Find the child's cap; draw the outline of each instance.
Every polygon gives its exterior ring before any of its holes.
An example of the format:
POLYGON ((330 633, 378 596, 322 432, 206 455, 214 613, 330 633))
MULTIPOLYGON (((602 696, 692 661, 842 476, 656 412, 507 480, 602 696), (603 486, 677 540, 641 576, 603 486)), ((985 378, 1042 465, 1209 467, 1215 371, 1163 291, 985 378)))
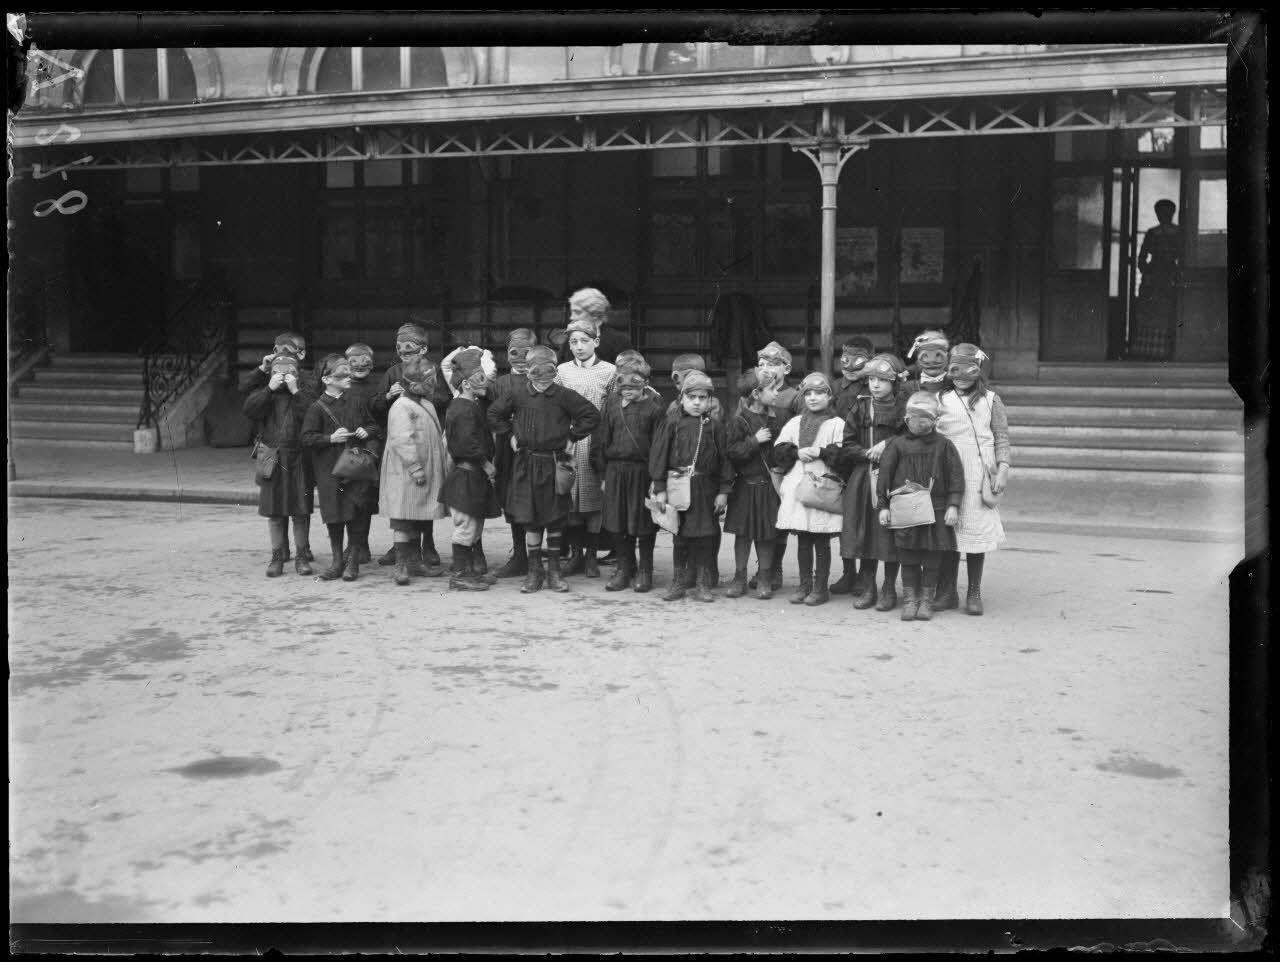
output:
POLYGON ((830 381, 825 375, 819 372, 811 372, 805 376, 801 382, 799 389, 802 394, 807 391, 812 390, 820 390, 829 394, 833 393, 830 381))
POLYGON ((332 376, 334 372, 340 365, 350 367, 349 358, 342 354, 330 353, 322 361, 320 367, 320 374, 322 377, 327 376, 332 376))
POLYGON ((428 336, 426 330, 420 325, 413 322, 402 324, 397 330, 396 335, 396 341, 407 340, 415 341, 424 345, 428 343, 428 336))
POLYGON ((967 361, 981 365, 989 356, 978 346, 967 342, 963 342, 951 348, 949 360, 954 361, 967 361))
POLYGON ((510 332, 507 338, 507 346, 509 350, 518 347, 527 349, 536 344, 537 340, 536 336, 532 330, 525 328, 517 328, 510 332))
POLYGON ((345 355, 349 359, 358 356, 366 356, 373 359, 374 353, 372 347, 365 343, 361 342, 355 342, 346 348, 345 355))
POLYGON ((644 356, 640 351, 633 349, 626 349, 619 352, 614 359, 615 366, 624 363, 631 361, 645 361, 644 356))
POLYGON ((864 335, 854 335, 845 339, 842 343, 842 350, 850 350, 863 349, 868 355, 873 352, 874 346, 870 338, 864 335))
POLYGON ((899 377, 899 370, 891 361, 889 356, 881 354, 873 356, 861 369, 861 374, 867 378, 876 378, 896 382, 899 377))
POLYGON ((641 357, 629 357, 624 359, 620 356, 615 362, 615 366, 619 373, 625 372, 638 373, 648 380, 651 375, 651 369, 649 364, 641 357))
POLYGON ((950 346, 948 338, 940 330, 926 330, 917 336, 907 354, 908 359, 913 357, 917 351, 928 349, 940 349, 946 352, 950 346))
POLYGON ((690 369, 685 375, 681 384, 681 394, 684 395, 696 390, 703 390, 709 393, 713 392, 713 382, 704 372, 690 369))
POLYGON ((758 360, 767 360, 787 365, 793 364, 791 353, 784 347, 776 341, 772 341, 757 352, 757 356, 758 360))
POLYGON ((705 372, 705 363, 703 359, 699 354, 691 353, 676 355, 672 362, 672 373, 684 371, 700 371, 705 372))
POLYGON ((905 414, 923 416, 936 421, 939 414, 939 401, 934 393, 923 391, 917 391, 910 396, 905 407, 905 414))
POLYGON ((643 388, 647 383, 647 378, 639 372, 634 370, 621 371, 617 376, 616 381, 618 388, 630 387, 631 388, 643 388))
POLYGON ((277 352, 286 351, 294 353, 299 353, 305 349, 305 340, 299 335, 293 332, 286 331, 278 335, 275 339, 274 344, 274 348, 277 352))
POLYGON ((482 351, 478 348, 468 348, 454 355, 451 364, 452 371, 450 381, 455 388, 460 386, 463 381, 482 370, 482 351))

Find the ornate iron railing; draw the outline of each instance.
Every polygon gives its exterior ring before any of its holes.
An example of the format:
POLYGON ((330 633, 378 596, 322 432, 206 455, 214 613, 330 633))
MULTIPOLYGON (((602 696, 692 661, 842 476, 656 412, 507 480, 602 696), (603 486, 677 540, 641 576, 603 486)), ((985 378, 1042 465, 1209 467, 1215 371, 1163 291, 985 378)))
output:
POLYGON ((232 334, 234 307, 231 297, 220 278, 198 286, 182 305, 167 318, 162 329, 140 353, 143 359, 143 395, 137 423, 138 428, 155 427, 168 406, 190 388, 201 370, 210 358, 226 350, 232 334))

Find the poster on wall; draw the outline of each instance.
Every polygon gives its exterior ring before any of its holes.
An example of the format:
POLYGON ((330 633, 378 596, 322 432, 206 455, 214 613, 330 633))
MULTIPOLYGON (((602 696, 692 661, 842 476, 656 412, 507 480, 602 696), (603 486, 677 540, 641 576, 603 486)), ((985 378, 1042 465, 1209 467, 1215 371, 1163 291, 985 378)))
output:
POLYGON ((837 229, 836 262, 836 295, 840 296, 873 289, 877 285, 878 227, 854 227, 837 229))
POLYGON ((899 279, 902 284, 940 284, 943 280, 944 228, 903 228, 901 232, 901 255, 899 279))

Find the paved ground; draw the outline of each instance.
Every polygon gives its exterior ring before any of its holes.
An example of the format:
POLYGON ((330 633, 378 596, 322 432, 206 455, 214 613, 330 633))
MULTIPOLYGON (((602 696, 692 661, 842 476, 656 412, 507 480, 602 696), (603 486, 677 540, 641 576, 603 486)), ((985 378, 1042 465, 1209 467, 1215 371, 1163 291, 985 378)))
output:
MULTIPOLYGON (((985 618, 949 612, 924 625, 851 609, 846 601, 799 611, 783 599, 668 603, 575 578, 571 595, 522 596, 507 583, 485 594, 450 594, 439 579, 400 589, 378 568, 354 584, 263 578, 265 525, 247 506, 20 499, 9 501, 11 911, 14 922, 585 919, 1219 917, 1227 913, 1227 576, 1242 546, 1026 532, 988 560, 985 618)), ((658 581, 669 576, 669 542, 662 541, 658 581)), ((385 524, 375 523, 375 550, 386 546, 385 524)))

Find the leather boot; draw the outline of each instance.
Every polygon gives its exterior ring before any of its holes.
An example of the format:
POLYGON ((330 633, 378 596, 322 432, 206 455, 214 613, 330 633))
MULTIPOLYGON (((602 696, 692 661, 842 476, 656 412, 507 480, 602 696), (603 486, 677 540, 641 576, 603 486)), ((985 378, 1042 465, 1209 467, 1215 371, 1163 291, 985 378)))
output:
POLYGON ((295 559, 295 570, 298 575, 307 576, 313 575, 314 571, 310 563, 315 560, 309 548, 307 549, 299 549, 295 559))
POLYGON ((780 561, 775 563, 770 573, 770 587, 775 592, 781 590, 783 583, 783 575, 780 561))
POLYGON ((408 555, 407 562, 409 574, 414 577, 426 577, 430 574, 423 562, 420 543, 416 541, 410 541, 408 544, 408 555))
POLYGON ((273 549, 270 561, 266 570, 266 576, 269 578, 279 577, 283 574, 284 560, 284 549, 273 549))
POLYGON ((287 563, 288 561, 293 560, 289 543, 286 541, 283 550, 282 561, 287 563))
POLYGON ((544 587, 545 573, 542 558, 544 552, 535 549, 527 552, 527 570, 524 582, 521 588, 521 593, 534 593, 539 591, 544 587))
POLYGON ((971 585, 968 589, 965 605, 966 614, 978 616, 983 615, 983 605, 980 593, 980 587, 971 585))
POLYGON ((668 589, 661 599, 664 601, 675 601, 685 598, 687 591, 685 581, 687 574, 686 569, 681 568, 674 570, 671 583, 668 589))
POLYGON ((587 578, 600 578, 600 572, 598 562, 596 555, 596 548, 593 546, 587 546, 584 550, 584 558, 583 565, 584 573, 587 578))
POLYGON ((830 562, 831 558, 829 549, 823 553, 816 553, 815 564, 815 571, 809 594, 804 598, 804 604, 808 606, 817 606, 827 603, 830 598, 828 584, 830 572, 830 562))
POLYGON ((747 587, 747 576, 745 568, 737 568, 732 581, 728 585, 726 591, 726 597, 731 598, 737 598, 742 596, 746 593, 747 587))
POLYGON ((936 594, 936 587, 932 588, 926 587, 922 589, 915 617, 915 620, 927 621, 931 620, 934 608, 934 602, 936 594))
POLYGON ((429 569, 435 568, 440 570, 431 576, 441 576, 444 572, 442 560, 433 542, 433 532, 421 533, 421 552, 420 557, 424 565, 429 569))
POLYGON ((858 582, 855 570, 856 560, 841 558, 843 569, 841 577, 835 582, 831 584, 828 590, 831 595, 837 595, 848 594, 856 590, 858 582))
POLYGON ((945 555, 940 567, 934 602, 932 607, 934 611, 941 611, 954 609, 959 607, 956 579, 958 572, 958 557, 954 558, 945 555))
POLYGON ((488 587, 497 583, 497 577, 489 572, 487 561, 481 544, 477 542, 471 546, 471 574, 488 587))
POLYGON ((619 591, 624 590, 631 586, 632 577, 635 572, 634 562, 624 555, 619 555, 614 573, 605 586, 607 591, 619 591))
POLYGON ((883 612, 891 611, 897 605, 898 599, 894 582, 892 581, 886 581, 879 592, 878 599, 875 604, 875 610, 883 612))
POLYGON ((345 566, 345 560, 343 548, 343 537, 330 537, 331 551, 331 559, 330 566, 319 574, 320 579, 328 581, 336 580, 342 577, 345 566))
POLYGON ((342 580, 350 582, 357 580, 359 573, 358 546, 353 545, 348 547, 344 561, 344 569, 342 575, 342 580))
POLYGON ((652 574, 652 567, 644 564, 640 564, 637 569, 635 581, 634 591, 640 593, 646 593, 652 590, 653 586, 652 574))
POLYGON ((560 559, 555 552, 548 552, 546 579, 547 589, 558 592, 569 592, 569 586, 565 581, 560 570, 560 559))
POLYGON ((801 574, 801 578, 796 590, 788 601, 792 604, 803 604, 812 591, 813 587, 812 574, 810 573, 801 574))
POLYGON ((915 589, 904 585, 902 596, 902 606, 899 618, 903 621, 910 621, 915 620, 920 601, 915 589))
POLYGON ((357 559, 359 564, 372 564, 371 550, 367 544, 362 542, 357 549, 357 559))
POLYGON ((496 578, 503 579, 517 577, 522 577, 528 573, 528 554, 525 545, 521 544, 514 548, 510 557, 502 566, 493 573, 496 578))
POLYGON ((858 610, 870 608, 876 604, 878 600, 874 573, 870 573, 865 576, 860 575, 858 584, 853 593, 853 607, 858 610))
POLYGON ((689 590, 689 596, 700 602, 713 602, 715 597, 711 590, 712 572, 709 567, 700 567, 697 572, 694 585, 689 590))
POLYGON ((406 542, 393 544, 393 551, 396 556, 396 562, 393 574, 396 585, 401 586, 408 586, 411 582, 408 565, 410 550, 410 545, 406 542))
POLYGON ((453 544, 453 560, 449 588, 453 590, 472 591, 488 590, 489 586, 474 573, 474 548, 469 546, 453 544))
POLYGON ((755 598, 759 600, 767 600, 772 599, 774 592, 771 581, 766 577, 761 579, 757 582, 755 598))
POLYGON ((384 555, 379 558, 377 563, 381 566, 389 566, 398 564, 398 555, 396 546, 394 543, 384 555))

